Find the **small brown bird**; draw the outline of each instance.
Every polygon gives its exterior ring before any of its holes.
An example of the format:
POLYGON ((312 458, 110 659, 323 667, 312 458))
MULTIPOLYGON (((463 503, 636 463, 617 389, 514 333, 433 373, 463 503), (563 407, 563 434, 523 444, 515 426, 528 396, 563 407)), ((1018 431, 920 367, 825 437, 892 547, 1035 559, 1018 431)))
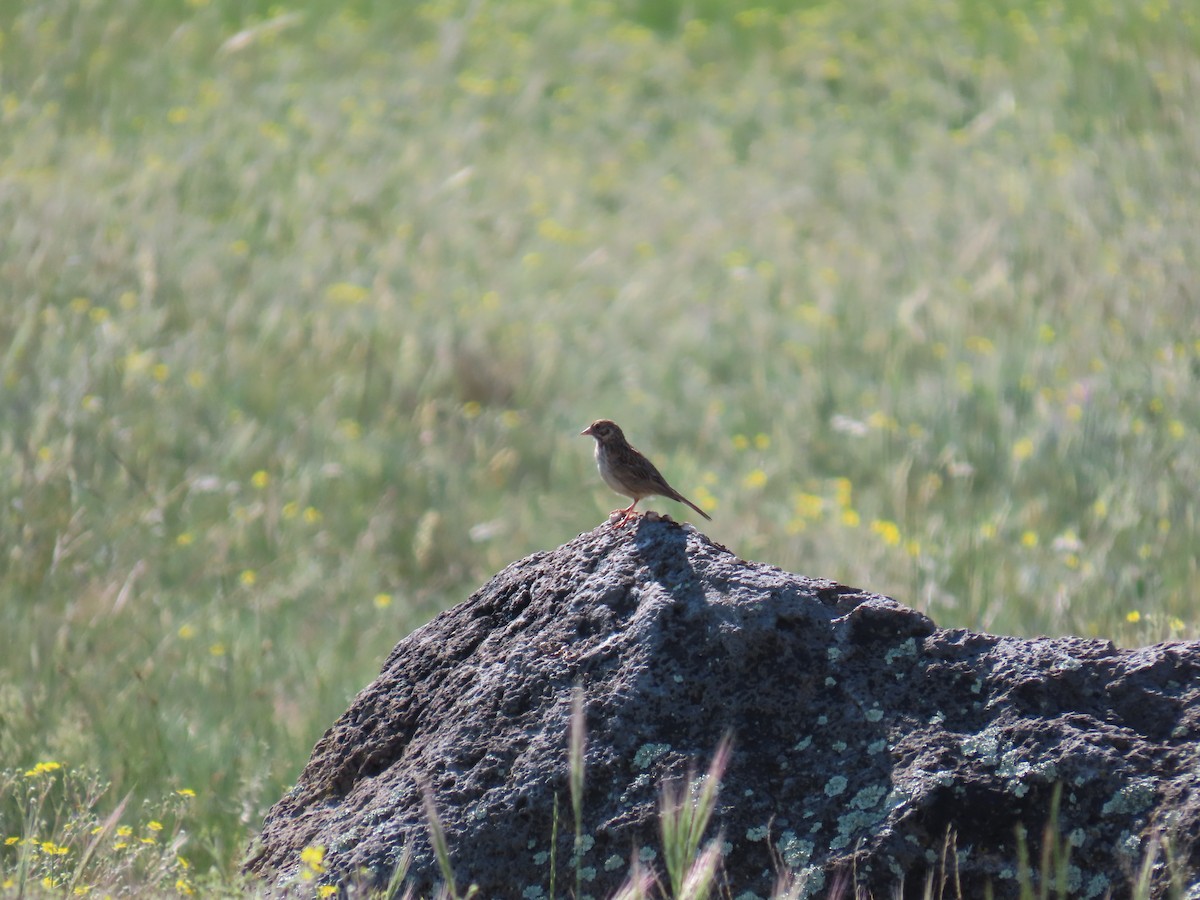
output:
POLYGON ((633 502, 627 508, 620 510, 621 518, 616 524, 618 528, 635 515, 633 510, 641 499, 651 496, 663 496, 685 504, 710 521, 709 515, 669 485, 654 465, 641 453, 628 443, 620 427, 610 420, 602 419, 594 422, 580 434, 592 436, 596 440, 595 457, 599 471, 606 484, 617 493, 632 498, 633 502))

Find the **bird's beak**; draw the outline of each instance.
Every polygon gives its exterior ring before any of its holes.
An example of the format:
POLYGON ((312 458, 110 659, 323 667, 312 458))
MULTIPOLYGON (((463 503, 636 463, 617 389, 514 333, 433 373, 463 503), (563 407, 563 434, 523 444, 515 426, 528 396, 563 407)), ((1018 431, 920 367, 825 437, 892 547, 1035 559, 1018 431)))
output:
POLYGON ((581 435, 593 435, 592 426, 589 426, 579 433, 581 435))

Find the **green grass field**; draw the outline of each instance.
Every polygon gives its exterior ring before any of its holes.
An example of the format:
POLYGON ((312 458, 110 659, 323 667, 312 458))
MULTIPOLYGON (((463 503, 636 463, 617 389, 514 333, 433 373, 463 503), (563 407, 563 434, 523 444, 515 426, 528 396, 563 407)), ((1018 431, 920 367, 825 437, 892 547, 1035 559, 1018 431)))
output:
POLYGON ((239 857, 267 808, 297 775, 313 744, 401 637, 512 561, 598 525, 619 500, 601 485, 582 426, 612 416, 680 489, 715 516, 708 533, 741 555, 886 593, 927 612, 940 624, 1024 635, 1073 633, 1131 644, 1195 637, 1200 521, 1200 13, 1183 0, 917 0, 739 6, 715 1, 314 3, 294 9, 229 0, 27 0, 0 11, 0 759, 0 880, 6 893, 116 889, 233 891, 239 857))

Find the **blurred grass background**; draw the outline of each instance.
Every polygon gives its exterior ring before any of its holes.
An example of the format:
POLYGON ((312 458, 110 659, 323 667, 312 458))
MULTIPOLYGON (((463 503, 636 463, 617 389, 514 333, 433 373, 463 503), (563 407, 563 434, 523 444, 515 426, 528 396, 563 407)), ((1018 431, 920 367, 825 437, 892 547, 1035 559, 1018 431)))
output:
MULTIPOLYGON (((1181 0, 901 0, 895 3, 539 2, 314 3, 295 9, 238 0, 46 0, 6 5, 0 13, 0 373, 0 761, 18 769, 51 760, 112 782, 105 804, 184 797, 190 878, 226 879, 265 811, 297 774, 314 742, 406 633, 516 559, 593 527, 620 501, 600 484, 582 427, 598 416, 614 417, 677 487, 715 515, 708 533, 743 556, 884 592, 928 612, 939 624, 1025 635, 1077 633, 1131 644, 1195 636, 1200 450, 1200 117, 1200 12, 1181 0)), ((0 805, 4 834, 21 834, 19 791, 0 805)))

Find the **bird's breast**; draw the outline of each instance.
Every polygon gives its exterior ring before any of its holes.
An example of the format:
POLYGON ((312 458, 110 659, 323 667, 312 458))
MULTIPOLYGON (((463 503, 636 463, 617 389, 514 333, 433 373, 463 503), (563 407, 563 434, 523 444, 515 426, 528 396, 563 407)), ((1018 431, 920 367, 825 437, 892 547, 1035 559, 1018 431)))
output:
POLYGON ((603 450, 598 443, 595 449, 595 457, 598 469, 604 482, 615 492, 622 495, 631 497, 635 497, 622 482, 615 477, 607 452, 603 450))

